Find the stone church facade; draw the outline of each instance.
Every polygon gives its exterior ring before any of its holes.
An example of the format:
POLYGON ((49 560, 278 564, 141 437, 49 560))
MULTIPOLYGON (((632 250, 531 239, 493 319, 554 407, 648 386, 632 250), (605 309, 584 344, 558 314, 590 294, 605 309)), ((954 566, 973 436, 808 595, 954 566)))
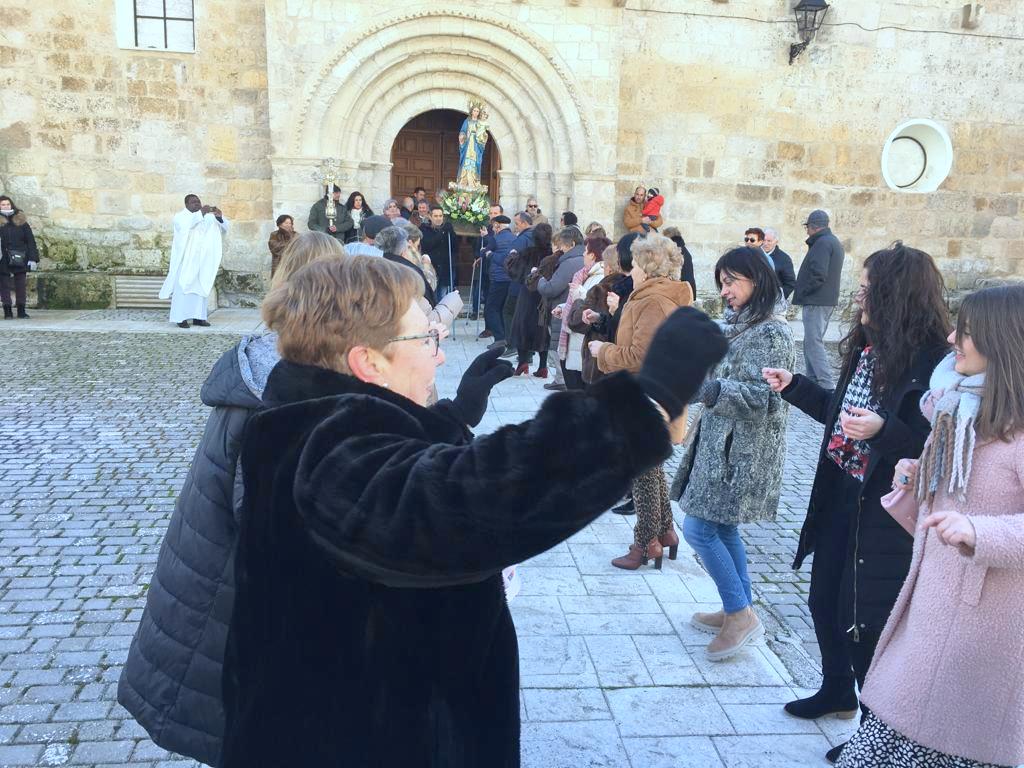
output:
POLYGON ((568 209, 621 230, 621 208, 637 183, 659 187, 666 197, 666 222, 679 227, 695 255, 702 294, 711 286, 710 265, 751 226, 773 226, 797 262, 805 250, 801 224, 811 208, 826 208, 855 263, 898 237, 934 254, 952 289, 969 289, 984 277, 1024 275, 1024 122, 1024 0, 988 0, 983 6, 938 0, 835 0, 814 40, 791 65, 788 50, 798 38, 790 0, 496 0, 492 3, 323 0, 114 0, 44 3, 13 0, 0 19, 0 188, 27 211, 43 246, 44 260, 34 282, 41 305, 114 306, 117 275, 162 275, 169 250, 170 220, 188 191, 220 206, 233 224, 218 285, 221 305, 257 301, 270 271, 266 240, 278 213, 292 213, 300 230, 319 190, 313 175, 324 157, 340 160, 345 190, 360 189, 376 209, 386 197, 412 191, 391 188, 395 140, 410 121, 438 109, 465 111, 471 97, 487 102, 502 203, 518 209, 534 194, 548 214, 568 209), (135 19, 140 7, 176 20, 135 19))

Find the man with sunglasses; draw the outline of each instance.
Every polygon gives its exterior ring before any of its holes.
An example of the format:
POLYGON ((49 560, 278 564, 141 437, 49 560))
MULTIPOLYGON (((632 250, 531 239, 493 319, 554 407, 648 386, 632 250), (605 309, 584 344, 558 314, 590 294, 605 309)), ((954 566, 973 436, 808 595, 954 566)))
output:
POLYGON ((545 223, 549 223, 547 217, 543 215, 536 198, 532 196, 528 198, 525 210, 530 216, 534 225, 545 223))

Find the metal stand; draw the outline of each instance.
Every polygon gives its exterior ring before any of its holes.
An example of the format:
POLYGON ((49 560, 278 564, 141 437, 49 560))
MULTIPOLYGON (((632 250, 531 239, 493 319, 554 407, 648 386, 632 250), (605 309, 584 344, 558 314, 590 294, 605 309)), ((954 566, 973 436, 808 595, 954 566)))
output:
POLYGON ((480 324, 483 313, 482 309, 483 307, 484 297, 482 293, 482 281, 483 271, 485 267, 483 256, 474 261, 471 277, 470 291, 469 314, 472 314, 473 308, 473 296, 475 291, 478 297, 478 303, 476 315, 476 336, 481 332, 480 324))

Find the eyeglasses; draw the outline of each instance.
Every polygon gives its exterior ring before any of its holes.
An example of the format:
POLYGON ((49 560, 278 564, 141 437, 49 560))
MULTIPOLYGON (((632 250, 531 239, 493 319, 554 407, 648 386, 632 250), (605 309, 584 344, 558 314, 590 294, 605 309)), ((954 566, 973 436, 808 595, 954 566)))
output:
POLYGON ((436 329, 431 329, 423 334, 399 336, 388 339, 388 343, 412 340, 431 340, 433 348, 433 356, 436 357, 439 351, 440 337, 440 332, 436 329))
POLYGON ((751 237, 745 237, 743 242, 752 243, 758 242, 757 238, 751 237))
POLYGON ((538 204, 529 204, 525 207, 530 208, 535 208, 539 207, 538 204))

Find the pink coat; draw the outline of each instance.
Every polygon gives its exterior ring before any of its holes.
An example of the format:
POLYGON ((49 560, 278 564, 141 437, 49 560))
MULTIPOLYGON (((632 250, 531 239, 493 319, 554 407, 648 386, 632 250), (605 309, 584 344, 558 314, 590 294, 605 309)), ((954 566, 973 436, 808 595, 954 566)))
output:
POLYGON ((880 639, 865 685, 862 700, 882 721, 911 740, 943 753, 1000 765, 1024 764, 1024 435, 1018 435, 1012 443, 992 441, 976 446, 965 502, 959 504, 945 495, 935 498, 934 511, 955 509, 969 516, 975 528, 977 541, 973 557, 941 542, 933 528, 923 535, 919 518, 910 572, 880 639))

